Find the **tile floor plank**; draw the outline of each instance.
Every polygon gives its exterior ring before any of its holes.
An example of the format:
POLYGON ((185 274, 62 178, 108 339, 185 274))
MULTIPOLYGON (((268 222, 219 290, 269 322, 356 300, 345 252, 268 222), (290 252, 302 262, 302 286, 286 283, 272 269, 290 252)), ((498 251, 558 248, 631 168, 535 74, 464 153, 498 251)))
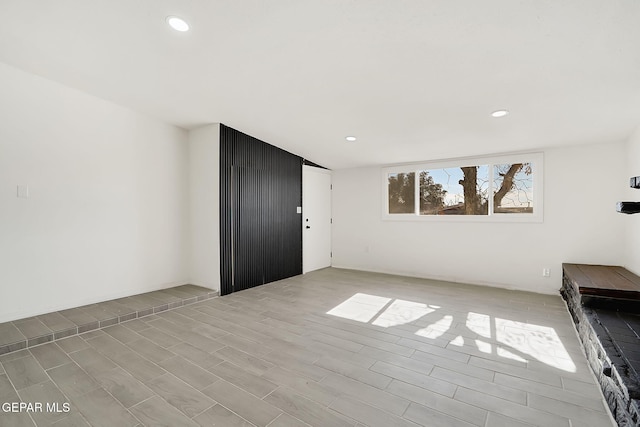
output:
POLYGON ((120 324, 117 325, 111 326, 104 329, 104 332, 110 335, 119 341, 124 344, 134 341, 140 338, 141 336, 130 329, 120 324))
POLYGON ((233 334, 229 334, 216 339, 217 342, 221 343, 252 355, 259 357, 267 354, 273 350, 269 347, 261 343, 254 341, 249 340, 245 338, 233 334))
POLYGON ((389 386, 386 391, 392 394, 403 398, 446 415, 471 424, 479 426, 484 426, 485 421, 488 411, 447 397, 445 396, 405 382, 394 380, 389 386))
POLYGON ((495 383, 538 395, 543 396, 568 403, 572 403, 587 408, 597 410, 604 412, 604 407, 602 406, 600 396, 590 397, 579 392, 575 392, 533 381, 512 376, 497 372, 495 375, 495 383))
POLYGON ((515 419, 493 412, 489 412, 486 424, 486 427, 534 427, 534 424, 525 423, 515 419))
POLYGON ((569 416, 573 425, 581 425, 596 424, 605 425, 609 419, 608 413, 601 411, 589 409, 582 405, 570 403, 531 393, 528 396, 528 403, 530 407, 561 416, 569 416))
POLYGON ((111 427, 116 425, 120 427, 133 427, 139 424, 139 421, 107 392, 103 389, 99 388, 81 396, 72 398, 73 401, 72 408, 77 408, 93 427, 111 427))
POLYGON ((184 342, 168 348, 168 350, 201 367, 207 369, 223 362, 224 360, 189 344, 184 342))
POLYGON ((230 383, 224 380, 220 380, 203 390, 204 394, 238 415, 259 427, 265 427, 283 412, 275 406, 270 404, 266 399, 262 400, 244 391, 230 383))
POLYGON ((395 415, 402 416, 409 405, 409 401, 403 398, 388 392, 341 375, 331 374, 322 380, 320 384, 338 391, 342 394, 353 397, 395 415))
POLYGON ((44 370, 33 356, 28 356, 2 363, 8 377, 18 391, 27 387, 47 381, 49 378, 44 370))
POLYGON ((166 374, 147 382, 146 385, 170 404, 190 418, 199 414, 215 404, 210 398, 204 395, 193 387, 170 374, 166 374))
POLYGON ((28 387, 19 391, 20 397, 23 402, 32 403, 39 403, 42 405, 41 410, 31 411, 31 416, 36 423, 44 425, 56 422, 66 417, 68 413, 64 411, 64 404, 71 404, 67 398, 56 386, 52 381, 48 381, 28 387), (51 407, 46 406, 51 404, 51 407))
POLYGON ((226 361, 210 368, 209 371, 232 384, 252 394, 261 399, 276 389, 278 385, 264 378, 264 377, 253 374, 229 362, 226 361))
POLYGON ((411 403, 404 416, 408 419, 422 426, 429 427, 471 427, 478 424, 471 424, 443 413, 436 411, 432 409, 415 403, 411 403))
POLYGON ((94 376, 112 369, 117 366, 109 359, 97 351, 93 348, 88 348, 68 355, 84 370, 90 375, 94 376))
MULTIPOLYGON (((300 338, 299 341, 305 343, 307 350, 316 353, 317 357, 313 362, 323 356, 335 357, 340 359, 347 360, 353 364, 366 369, 370 368, 379 359, 372 357, 370 357, 360 352, 356 353, 338 348, 318 341, 308 340, 305 338, 300 338)), ((362 350, 363 352, 367 347, 362 350)))
POLYGON ((45 370, 71 362, 71 360, 60 348, 56 343, 49 343, 34 347, 29 349, 31 353, 45 370))
POLYGON ((150 399, 144 401, 131 409, 132 414, 140 420, 147 427, 163 427, 174 426, 195 427, 198 425, 189 418, 158 396, 155 396, 150 399))
POLYGON ((315 363, 309 363, 289 354, 289 353, 274 351, 260 358, 274 365, 284 366, 289 370, 293 371, 316 381, 320 380, 332 372, 330 370, 315 363))
POLYGON ((73 336, 66 338, 62 339, 55 342, 64 352, 68 354, 85 349, 91 347, 83 339, 78 336, 73 336))
POLYGON ((153 392, 141 382, 119 367, 117 367, 112 370, 100 374, 96 377, 96 381, 125 407, 129 408, 153 396, 153 392))
POLYGON ((268 427, 310 427, 310 425, 287 414, 283 413, 277 418, 268 425, 268 427))
POLYGON ((119 366, 140 381, 147 382, 165 374, 165 370, 161 368, 156 364, 146 359, 135 352, 131 351, 131 352, 113 356, 113 362, 119 366))
POLYGON ((533 408, 532 408, 474 390, 468 389, 463 387, 459 387, 454 397, 456 400, 494 412, 512 418, 537 425, 548 427, 570 427, 570 422, 568 417, 553 414, 533 408))
POLYGON ((145 338, 141 338, 141 339, 131 342, 125 345, 127 346, 144 357, 153 362, 157 363, 175 356, 172 352, 169 351, 149 340, 145 338))
POLYGON ((391 381, 391 378, 387 375, 374 371, 375 364, 368 370, 352 364, 347 361, 326 356, 324 356, 314 363, 316 365, 330 371, 328 374, 333 373, 339 374, 353 379, 380 389, 384 389, 391 381))
POLYGON ((338 390, 324 384, 317 382, 298 374, 280 367, 274 366, 261 376, 275 384, 287 386, 299 394, 322 405, 327 406, 337 398, 341 394, 338 390))
POLYGON ((430 377, 439 379, 447 382, 453 384, 507 400, 524 405, 526 405, 527 399, 526 392, 522 390, 471 377, 461 373, 439 367, 436 367, 430 375, 430 377))
POLYGON ((418 427, 415 423, 407 419, 404 419, 364 403, 350 396, 347 396, 336 400, 330 405, 330 408, 348 417, 371 427, 418 427))
POLYGON ((36 426, 29 413, 23 412, 10 412, 8 413, 3 413, 1 417, 2 425, 4 427, 31 427, 36 426))
POLYGON ((158 365, 168 372, 179 378, 198 390, 201 390, 207 387, 219 379, 219 377, 213 374, 217 371, 212 369, 208 371, 198 366, 179 356, 176 356, 159 362, 158 365))
POLYGON ((281 387, 263 400, 279 408, 285 412, 313 426, 321 426, 344 427, 352 426, 354 424, 335 415, 320 405, 296 393, 287 387, 281 387))
POLYGON ((51 425, 53 427, 91 427, 90 425, 82 415, 80 412, 75 412, 56 422, 51 425))
MULTIPOLYGON (((436 355, 423 352, 417 350, 411 357, 411 358, 432 364, 432 365, 451 370, 472 377, 487 381, 494 381, 495 371, 478 367, 467 363, 463 363, 436 355)), ((393 361, 389 361, 390 363, 394 363, 393 361)))
POLYGON ((192 419, 202 427, 218 426, 233 427, 251 427, 255 426, 222 406, 217 404, 192 419))
POLYGON ((276 366, 277 362, 273 363, 263 359, 255 357, 249 354, 231 347, 225 347, 212 354, 215 356, 239 366, 244 369, 255 374, 260 375, 264 373, 272 367, 276 366))
POLYGON ((0 375, 0 403, 11 402, 17 402, 19 398, 17 393, 7 375, 3 374, 4 375, 0 375))
POLYGON ((182 342, 180 339, 164 332, 154 327, 152 323, 149 323, 152 327, 139 332, 139 336, 140 335, 150 340, 161 347, 166 348, 176 345, 182 342))
POLYGON ((400 380, 449 397, 453 397, 455 391, 457 386, 449 382, 432 377, 428 375, 418 373, 414 371, 390 364, 386 362, 379 361, 374 364, 370 370, 383 374, 392 379, 400 380))
POLYGON ((84 395, 100 387, 98 383, 82 369, 74 362, 50 369, 47 373, 56 384, 60 390, 70 397, 75 397, 84 395))

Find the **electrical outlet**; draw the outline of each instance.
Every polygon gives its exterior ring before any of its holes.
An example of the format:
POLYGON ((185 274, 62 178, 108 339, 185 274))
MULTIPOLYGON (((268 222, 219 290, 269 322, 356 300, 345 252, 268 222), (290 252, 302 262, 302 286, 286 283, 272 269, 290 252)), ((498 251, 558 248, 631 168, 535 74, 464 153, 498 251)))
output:
POLYGON ((542 276, 545 277, 550 277, 550 269, 548 268, 543 268, 542 272, 542 276))

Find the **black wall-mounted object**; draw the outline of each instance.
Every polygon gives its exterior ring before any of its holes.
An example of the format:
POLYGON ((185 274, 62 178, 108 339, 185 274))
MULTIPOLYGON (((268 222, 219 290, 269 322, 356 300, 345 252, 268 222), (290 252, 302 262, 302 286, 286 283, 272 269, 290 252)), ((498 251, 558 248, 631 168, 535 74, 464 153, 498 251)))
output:
POLYGON ((297 208, 302 206, 302 158, 221 124, 220 129, 220 236, 221 296, 292 276, 302 274, 302 217, 297 208))
MULTIPOLYGON (((616 211, 620 213, 631 214, 640 213, 640 202, 617 202, 616 211)), ((640 189, 640 176, 630 177, 630 188, 640 189)))
POLYGON ((617 202, 617 209, 616 207, 617 212, 621 213, 630 214, 640 213, 640 202, 617 202))

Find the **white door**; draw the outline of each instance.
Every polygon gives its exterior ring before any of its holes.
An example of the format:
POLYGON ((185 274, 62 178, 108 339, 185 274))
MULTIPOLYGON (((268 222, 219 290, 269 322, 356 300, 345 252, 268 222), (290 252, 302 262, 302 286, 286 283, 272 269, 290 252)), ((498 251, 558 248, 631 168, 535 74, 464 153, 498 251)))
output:
POLYGON ((303 170, 303 242, 303 273, 331 266, 331 171, 325 169, 304 165, 303 170))

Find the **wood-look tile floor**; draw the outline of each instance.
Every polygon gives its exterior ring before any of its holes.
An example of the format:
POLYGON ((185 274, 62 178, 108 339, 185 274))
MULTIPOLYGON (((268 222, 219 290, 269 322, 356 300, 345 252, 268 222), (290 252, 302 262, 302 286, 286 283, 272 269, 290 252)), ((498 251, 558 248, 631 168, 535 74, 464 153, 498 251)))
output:
POLYGON ((43 404, 42 411, 18 412, 0 411, 0 425, 5 426, 337 426, 591 426, 614 426, 581 349, 568 313, 560 297, 345 270, 327 269, 168 311, 0 356, 0 404, 19 402, 43 404))

